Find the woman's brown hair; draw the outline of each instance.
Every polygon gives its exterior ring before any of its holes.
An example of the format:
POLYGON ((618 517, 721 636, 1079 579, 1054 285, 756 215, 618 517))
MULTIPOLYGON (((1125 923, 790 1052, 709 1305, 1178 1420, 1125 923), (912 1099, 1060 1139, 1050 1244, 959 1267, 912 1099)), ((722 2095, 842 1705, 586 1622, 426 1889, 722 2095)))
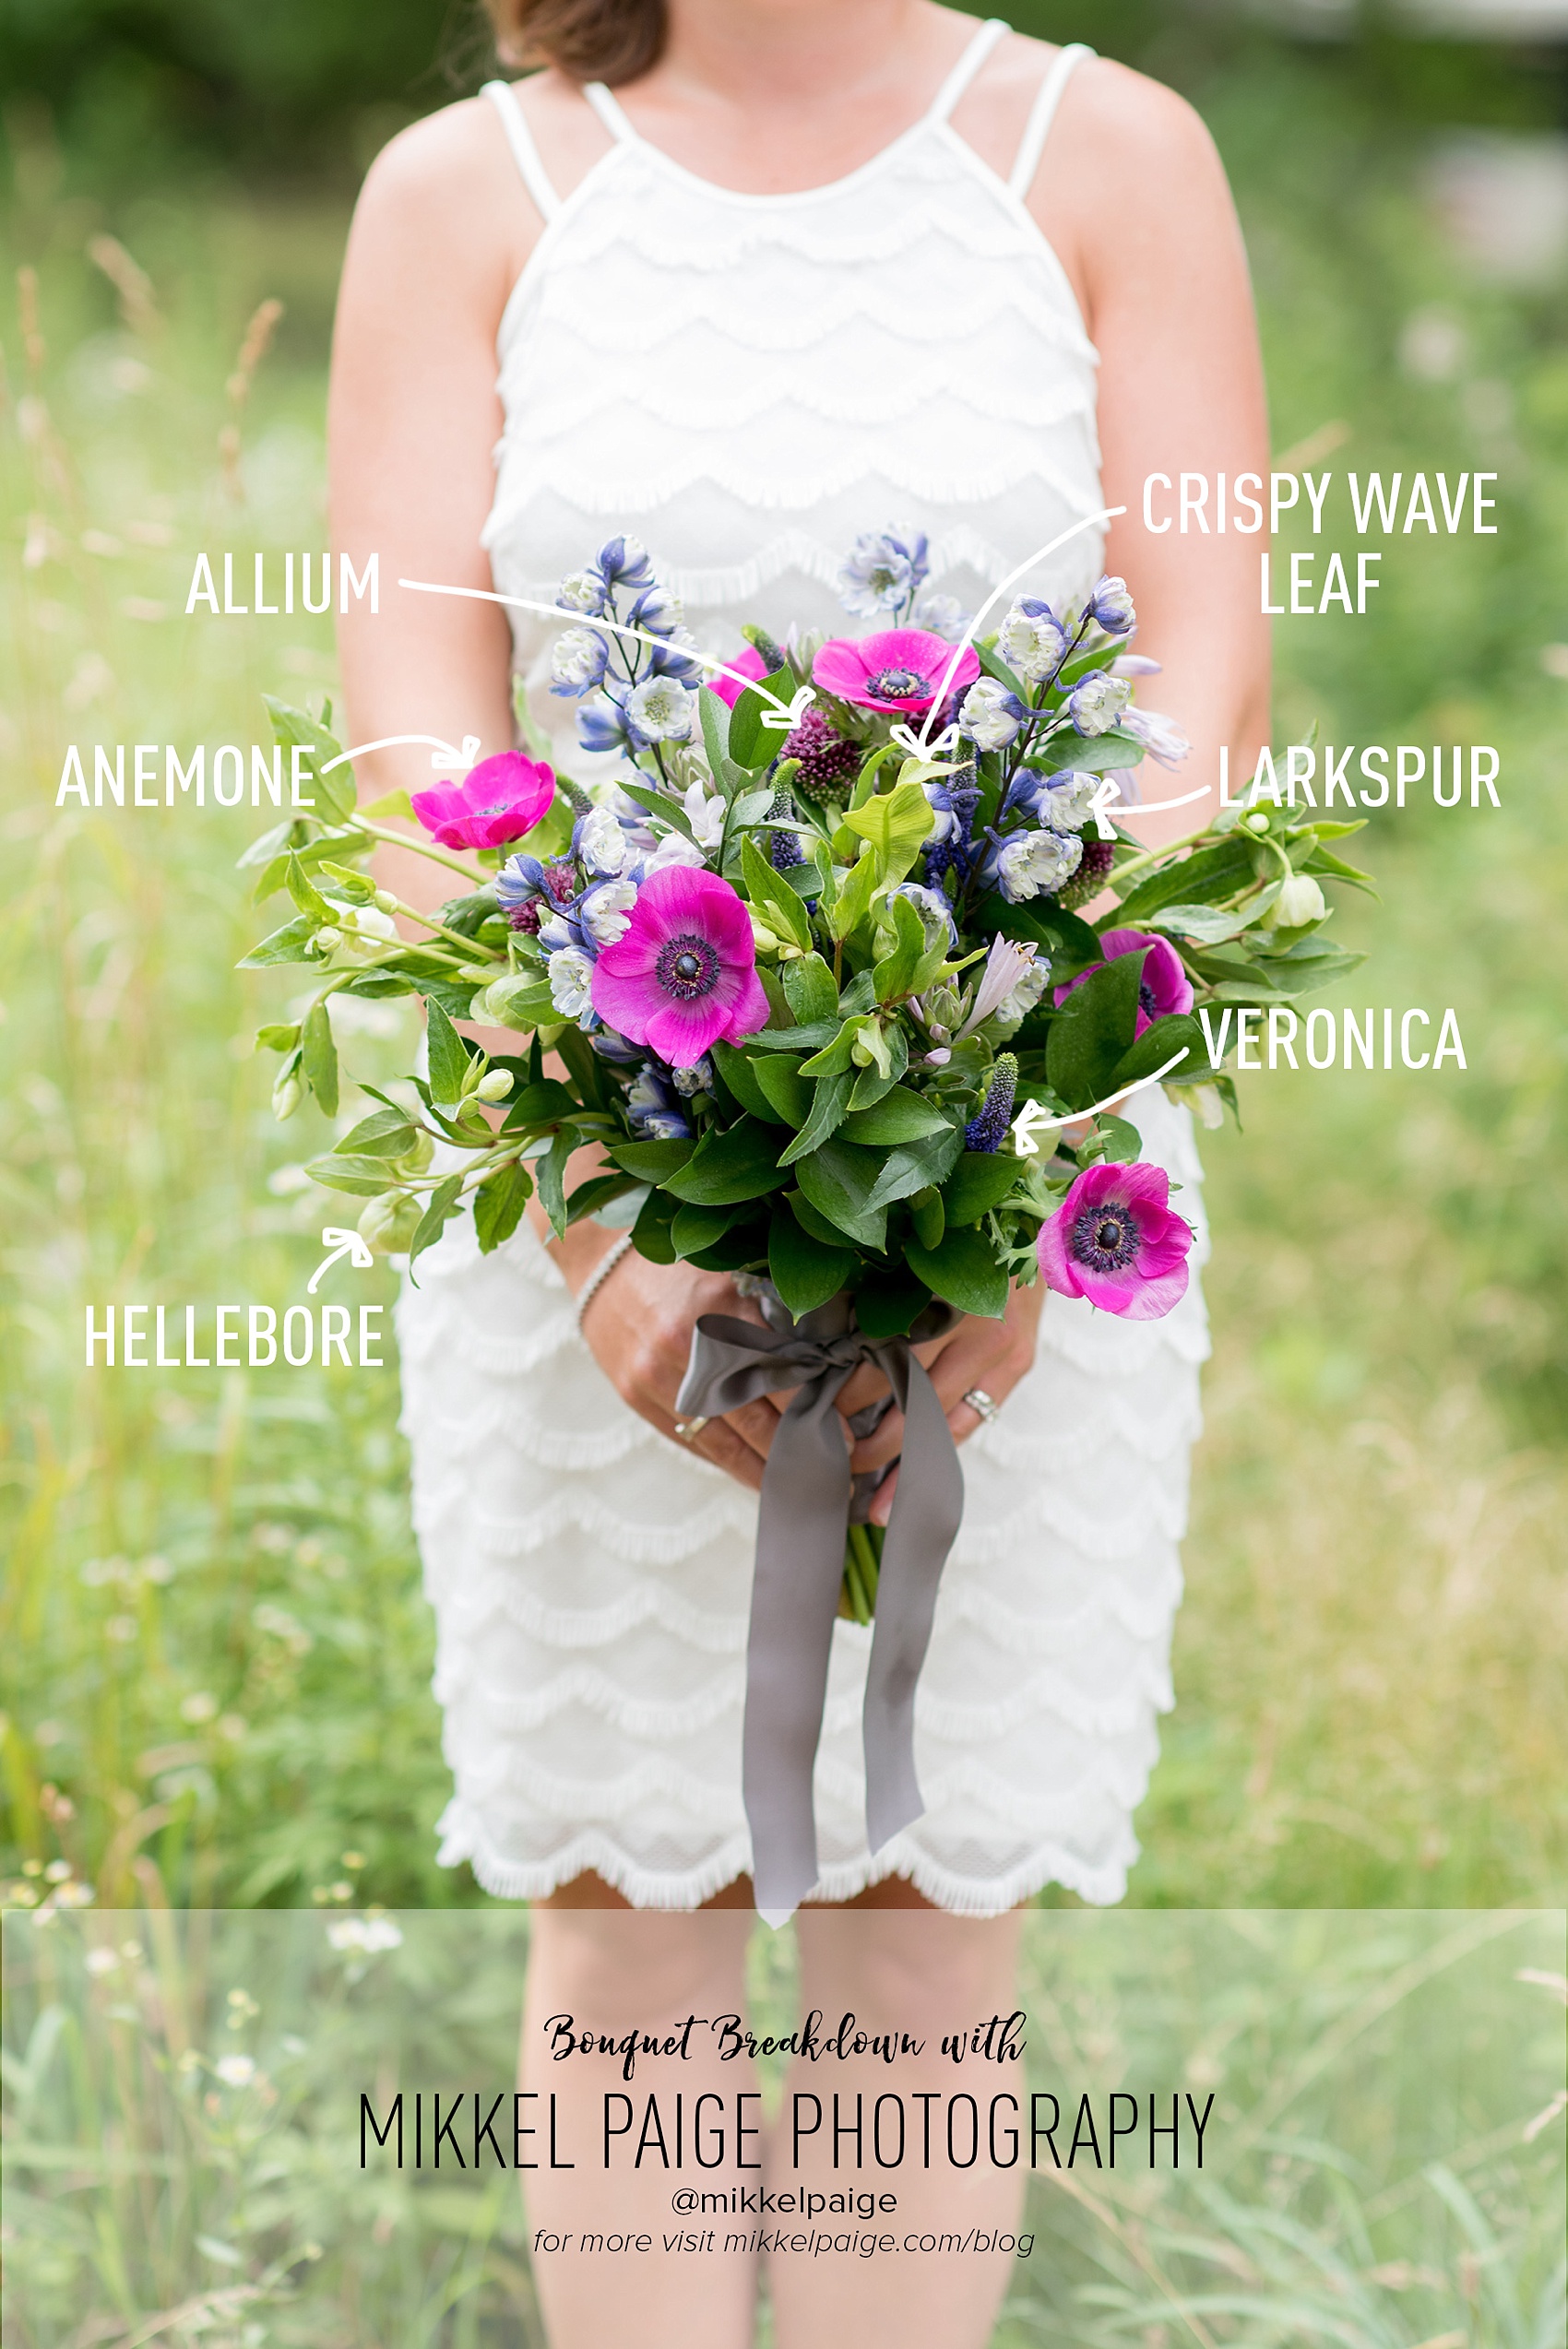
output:
POLYGON ((598 79, 612 85, 635 79, 656 63, 665 38, 665 0, 483 0, 495 29, 497 49, 505 63, 521 66, 552 65, 580 83, 598 79))

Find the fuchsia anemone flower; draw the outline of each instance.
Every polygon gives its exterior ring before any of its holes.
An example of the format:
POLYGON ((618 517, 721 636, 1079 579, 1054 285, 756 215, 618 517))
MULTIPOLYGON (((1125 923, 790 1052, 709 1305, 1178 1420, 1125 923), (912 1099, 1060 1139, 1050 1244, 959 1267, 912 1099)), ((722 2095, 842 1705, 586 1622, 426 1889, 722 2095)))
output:
MULTIPOLYGON (((923 715, 931 709, 946 677, 955 648, 944 638, 925 629, 901 628, 882 632, 859 640, 832 639, 823 645, 813 664, 813 683, 854 706, 895 716, 923 715)), ((947 684, 945 699, 962 693, 980 673, 980 658, 966 647, 947 684)))
POLYGON ((768 1024, 767 1000, 755 973, 751 916, 736 891, 720 877, 702 869, 672 865, 653 872, 641 887, 624 936, 602 949, 592 968, 592 1006, 608 1026, 676 1067, 693 1067, 718 1040, 733 1041, 768 1024))
POLYGON ((509 751, 480 762, 458 785, 444 785, 411 795, 411 805, 416 817, 439 846, 474 849, 498 848, 529 833, 551 806, 555 791, 555 777, 550 766, 509 751))
MULTIPOLYGON (((739 677, 759 681, 769 673, 766 662, 754 646, 748 644, 738 653, 726 657, 726 669, 739 672, 739 677)), ((715 672, 708 675, 704 682, 732 709, 745 688, 736 676, 715 672)))
MULTIPOLYGON (((1099 942, 1107 961, 1146 949, 1139 981, 1139 1002, 1134 1037, 1141 1037, 1157 1017, 1191 1012, 1194 994, 1178 953, 1167 940, 1131 928, 1111 930, 1101 934, 1099 942)), ((1099 967, 1094 966, 1054 991, 1053 1000, 1058 1008, 1099 967)))
POLYGON ((1168 1314, 1186 1291, 1189 1277, 1186 1258, 1194 1239, 1190 1226, 1169 1207, 1169 1176, 1161 1167, 1142 1163, 1093 1165, 1076 1178, 1059 1210, 1040 1227, 1036 1249, 1042 1275, 1050 1288, 1129 1320, 1154 1320, 1168 1314))

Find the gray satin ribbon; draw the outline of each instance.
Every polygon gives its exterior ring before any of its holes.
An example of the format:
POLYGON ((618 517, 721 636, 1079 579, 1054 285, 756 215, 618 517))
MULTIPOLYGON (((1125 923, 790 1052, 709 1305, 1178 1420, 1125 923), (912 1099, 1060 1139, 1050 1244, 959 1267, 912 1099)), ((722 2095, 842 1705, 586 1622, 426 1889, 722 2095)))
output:
MULTIPOLYGON (((849 1523, 864 1521, 880 1475, 853 1477, 837 1396, 861 1361, 870 1358, 882 1370, 906 1418, 900 1476, 885 1541, 862 1714, 868 1841, 873 1853, 924 1810, 913 1758, 913 1697, 931 1634, 939 1580, 962 1514, 964 1480, 943 1406, 910 1345, 943 1334, 955 1318, 950 1308, 933 1305, 906 1337, 873 1340, 856 1329, 848 1299, 837 1298, 795 1323, 771 1293, 762 1293, 767 1327, 716 1314, 699 1318, 676 1408, 683 1417, 719 1417, 787 1386, 798 1389, 780 1419, 764 1472, 749 1627, 742 1774, 757 1910, 769 1924, 783 1924, 818 1877, 813 1786, 849 1523)), ((857 1437, 869 1433, 892 1403, 885 1399, 849 1422, 857 1437)))

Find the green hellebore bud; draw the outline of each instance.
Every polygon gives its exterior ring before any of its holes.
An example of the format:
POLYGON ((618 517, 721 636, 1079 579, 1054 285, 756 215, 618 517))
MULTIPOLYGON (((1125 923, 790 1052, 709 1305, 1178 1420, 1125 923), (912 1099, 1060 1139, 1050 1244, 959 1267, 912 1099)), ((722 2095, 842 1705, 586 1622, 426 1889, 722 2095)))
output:
POLYGON ((512 1090, 513 1079, 510 1071, 492 1068, 481 1079, 475 1088, 476 1097, 482 1101, 493 1103, 504 1100, 512 1090))
POLYGON ((410 1245, 423 1214, 422 1202, 414 1195, 390 1191, 368 1201, 358 1220, 358 1232, 376 1254, 387 1254, 404 1252, 410 1245))
POLYGON ((432 1162, 434 1152, 434 1139, 427 1130, 421 1127, 412 1145, 397 1162, 398 1166, 411 1173, 423 1172, 432 1162))
POLYGON ((493 980, 474 1002, 471 1016, 498 1025, 523 1028, 534 1026, 535 1015, 524 1009, 525 999, 535 992, 540 983, 538 978, 515 975, 493 980))
POLYGON ((291 1069, 279 1074, 272 1088, 271 1104, 274 1116, 279 1121, 286 1121, 298 1108, 303 1097, 303 1091, 299 1076, 291 1069))

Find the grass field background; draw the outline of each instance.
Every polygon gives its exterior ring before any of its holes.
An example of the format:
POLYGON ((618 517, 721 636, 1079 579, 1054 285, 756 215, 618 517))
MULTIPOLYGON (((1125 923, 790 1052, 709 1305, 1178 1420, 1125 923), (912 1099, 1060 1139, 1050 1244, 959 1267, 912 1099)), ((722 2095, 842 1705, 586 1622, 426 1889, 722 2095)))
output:
MULTIPOLYGON (((325 359, 346 213, 333 197, 249 194, 220 180, 113 203, 83 192, 35 113, 11 122, 0 458, 4 1133, 0 1189, 6 1430, 0 1476, 6 1574, 0 1611, 0 1874, 23 1905, 66 1879, 108 1902, 446 1904, 481 1899, 469 1876, 436 1870, 433 1826, 445 1792, 397 1416, 396 1371, 85 1372, 84 1305, 299 1301, 334 1207, 291 1170, 327 1138, 314 1108, 278 1128, 249 1033, 290 1000, 289 977, 233 969, 261 926, 233 861, 265 819, 247 811, 54 810, 65 747, 257 740, 264 690, 303 700, 333 685, 328 623, 184 619, 194 551, 321 547, 325 359), (249 385, 232 381, 249 320, 271 298, 285 310, 249 385)), ((1211 75, 1199 94, 1234 176, 1257 276, 1279 452, 1315 445, 1320 468, 1499 471, 1498 537, 1397 540, 1372 618, 1280 623, 1277 740, 1494 743, 1503 754, 1501 813, 1417 804, 1362 836, 1384 901, 1336 918, 1374 957, 1335 1001, 1458 1010, 1468 1072, 1243 1078, 1244 1132, 1206 1138, 1215 1338, 1164 1755, 1142 1814, 1134 1904, 1467 1905, 1561 1899, 1568 1835, 1564 1403, 1564 745, 1568 696, 1568 375, 1562 284, 1514 291, 1466 268, 1423 201, 1421 145, 1354 105, 1309 54, 1267 49, 1211 75)), ((350 1068, 372 1080, 395 1069, 410 1035, 394 1013, 344 1041, 350 1068)), ((389 1275, 329 1275, 324 1297, 391 1301, 389 1275)))

